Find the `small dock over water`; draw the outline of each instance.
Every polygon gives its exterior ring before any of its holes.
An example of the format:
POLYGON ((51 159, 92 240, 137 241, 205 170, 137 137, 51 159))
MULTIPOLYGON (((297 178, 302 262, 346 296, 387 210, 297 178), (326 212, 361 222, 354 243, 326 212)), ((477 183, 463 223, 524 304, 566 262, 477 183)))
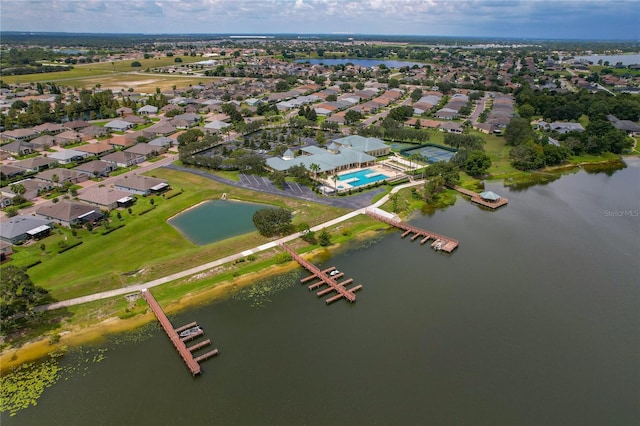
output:
POLYGON ((199 363, 218 354, 218 350, 214 349, 194 358, 194 352, 211 344, 210 338, 189 347, 185 343, 204 335, 204 330, 199 327, 195 321, 191 323, 174 329, 171 323, 162 309, 152 294, 147 289, 143 289, 141 293, 175 347, 193 376, 201 374, 201 368, 199 363))
POLYGON ((497 195, 489 191, 490 198, 483 198, 481 194, 486 194, 484 193, 480 194, 470 190, 461 187, 456 185, 449 186, 449 187, 464 195, 470 196, 472 202, 488 208, 495 209, 508 204, 508 199, 497 195))
POLYGON ((355 292, 361 289, 363 285, 357 285, 347 290, 346 286, 352 283, 353 279, 350 278, 340 282, 338 280, 344 276, 344 273, 337 271, 335 267, 321 270, 313 264, 305 260, 292 249, 283 243, 280 247, 291 255, 293 259, 310 272, 312 275, 301 280, 301 283, 306 283, 314 280, 318 280, 308 286, 309 292, 325 285, 328 287, 317 292, 317 296, 322 296, 334 292, 338 293, 330 297, 325 300, 327 305, 342 298, 349 300, 352 304, 356 299, 355 292))
POLYGON ((435 250, 450 253, 458 247, 459 241, 449 237, 409 225, 398 220, 396 220, 378 213, 371 209, 367 209, 366 214, 373 218, 403 230, 402 239, 412 234, 411 241, 413 241, 420 238, 420 244, 424 244, 430 240, 434 240, 430 244, 435 250))

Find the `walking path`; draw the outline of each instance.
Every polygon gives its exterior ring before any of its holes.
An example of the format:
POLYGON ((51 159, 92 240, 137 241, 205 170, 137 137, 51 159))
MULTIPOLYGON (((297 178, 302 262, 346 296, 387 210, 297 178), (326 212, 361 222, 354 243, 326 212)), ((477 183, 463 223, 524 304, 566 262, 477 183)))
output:
MULTIPOLYGON (((294 240, 302 236, 303 232, 298 232, 265 244, 198 266, 191 268, 144 283, 130 286, 71 299, 40 306, 35 309, 37 311, 48 311, 118 296, 129 294, 161 285, 205 271, 226 264, 253 254, 279 246, 281 244, 294 240)), ((391 192, 383 197, 375 203, 369 206, 355 210, 344 215, 311 228, 315 232, 350 219, 360 214, 364 214, 368 208, 376 208, 384 204, 388 199, 390 194, 397 192, 401 189, 422 184, 425 181, 416 181, 394 187, 391 192)))

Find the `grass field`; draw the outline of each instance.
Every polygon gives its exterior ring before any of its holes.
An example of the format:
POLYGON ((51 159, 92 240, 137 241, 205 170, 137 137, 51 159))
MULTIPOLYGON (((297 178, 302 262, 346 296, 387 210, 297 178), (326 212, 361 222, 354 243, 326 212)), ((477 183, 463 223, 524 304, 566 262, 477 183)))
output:
POLYGON ((310 202, 230 187, 191 174, 157 168, 152 175, 168 180, 174 189, 183 193, 170 199, 158 197, 139 198, 130 215, 126 210, 120 212, 122 219, 118 219, 114 211, 111 216, 112 228, 124 222, 125 226, 105 235, 103 226, 94 229, 92 233, 82 229, 75 238, 67 229, 56 230, 55 235, 42 241, 46 246, 44 255, 38 243, 23 247, 17 247, 13 262, 19 265, 29 265, 40 259, 41 263, 29 269, 29 274, 34 282, 50 291, 53 298, 63 300, 151 280, 223 257, 266 243, 270 240, 254 232, 204 246, 195 246, 166 222, 168 218, 206 199, 219 199, 224 191, 230 198, 280 206, 294 211, 294 224, 303 221, 312 226, 343 214, 345 210, 322 205, 322 209, 310 202), (83 243, 61 254, 56 253, 62 239, 69 245, 78 240, 83 243), (154 207, 149 203, 154 198, 154 207), (150 211, 140 216, 146 209, 150 211))
MULTIPOLYGON (((137 90, 148 92, 154 92, 157 86, 163 91, 168 90, 174 85, 178 87, 184 87, 204 81, 210 80, 212 78, 195 76, 158 74, 138 74, 137 72, 150 68, 174 65, 181 65, 174 62, 175 57, 150 59, 136 59, 141 63, 142 67, 131 67, 132 60, 75 65, 73 70, 50 73, 45 73, 2 77, 3 81, 10 84, 46 82, 55 82, 68 86, 89 88, 99 84, 104 88, 133 88, 137 90)), ((194 63, 203 59, 199 57, 182 57, 183 64, 194 63)))

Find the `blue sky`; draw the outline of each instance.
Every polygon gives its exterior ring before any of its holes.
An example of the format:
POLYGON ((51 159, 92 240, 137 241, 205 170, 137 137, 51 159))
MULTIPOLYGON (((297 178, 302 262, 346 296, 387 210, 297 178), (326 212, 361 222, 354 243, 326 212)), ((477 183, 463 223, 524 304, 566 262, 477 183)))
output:
POLYGON ((0 0, 0 24, 3 31, 34 31, 144 33, 339 33, 384 34, 572 39, 627 39, 640 40, 640 0, 613 0, 603 1, 581 0, 449 0, 158 0, 0 0))

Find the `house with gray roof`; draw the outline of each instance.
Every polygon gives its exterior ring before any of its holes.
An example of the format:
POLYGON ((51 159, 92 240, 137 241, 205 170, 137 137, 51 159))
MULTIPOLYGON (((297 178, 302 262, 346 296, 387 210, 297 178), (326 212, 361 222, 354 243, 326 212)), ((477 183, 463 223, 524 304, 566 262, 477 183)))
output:
POLYGON ((1 166, 0 164, 0 174, 2 177, 2 179, 12 179, 22 175, 26 173, 28 171, 24 169, 19 167, 15 167, 14 165, 6 165, 2 164, 1 166))
POLYGON ((41 133, 46 132, 53 135, 60 133, 66 130, 65 127, 59 124, 53 123, 45 123, 38 125, 33 127, 33 128, 36 132, 41 133))
POLYGON ((138 155, 142 155, 146 158, 150 158, 155 157, 166 151, 166 149, 145 143, 139 143, 125 150, 123 152, 136 154, 138 155))
POLYGON ((133 193, 143 195, 149 195, 155 193, 160 193, 169 189, 169 185, 166 180, 141 175, 137 175, 129 175, 115 181, 113 186, 117 189, 119 189, 133 193))
POLYGON ((608 119, 616 129, 624 131, 631 136, 635 136, 640 135, 640 125, 630 120, 621 120, 613 115, 608 115, 607 117, 608 119))
POLYGON ((154 146, 160 148, 164 148, 165 150, 172 146, 172 145, 177 143, 177 141, 178 140, 167 137, 162 136, 151 140, 147 143, 151 146, 154 146))
POLYGON ((47 219, 35 217, 28 215, 20 215, 12 218, 8 221, 2 223, 0 227, 0 240, 14 245, 28 240, 32 238, 37 239, 47 236, 53 227, 52 221, 47 219))
POLYGON ((0 151, 5 152, 11 155, 16 156, 22 156, 32 154, 35 150, 35 146, 31 143, 20 140, 16 140, 18 141, 11 142, 7 144, 0 146, 0 151))
POLYGON ((134 125, 134 124, 128 121, 125 121, 120 119, 116 119, 106 123, 104 127, 110 130, 123 132, 135 126, 134 125))
POLYGON ((122 151, 117 151, 101 157, 101 160, 115 164, 118 167, 128 167, 144 162, 146 158, 142 155, 130 152, 122 151))
POLYGON ((145 105, 137 110, 138 115, 139 114, 148 115, 154 115, 158 113, 158 109, 156 106, 150 105, 145 105))
POLYGON ((74 162, 81 161, 89 156, 89 153, 77 150, 71 149, 63 149, 65 150, 56 151, 49 154, 48 157, 57 160, 61 164, 68 164, 74 162))

